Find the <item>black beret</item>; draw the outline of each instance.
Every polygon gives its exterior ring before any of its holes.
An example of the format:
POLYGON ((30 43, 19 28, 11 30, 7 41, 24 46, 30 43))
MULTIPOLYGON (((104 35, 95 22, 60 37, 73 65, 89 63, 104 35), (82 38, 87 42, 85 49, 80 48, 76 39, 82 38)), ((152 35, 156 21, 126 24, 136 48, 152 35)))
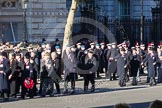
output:
POLYGON ((30 59, 30 53, 28 51, 25 55, 26 60, 27 59, 30 59))

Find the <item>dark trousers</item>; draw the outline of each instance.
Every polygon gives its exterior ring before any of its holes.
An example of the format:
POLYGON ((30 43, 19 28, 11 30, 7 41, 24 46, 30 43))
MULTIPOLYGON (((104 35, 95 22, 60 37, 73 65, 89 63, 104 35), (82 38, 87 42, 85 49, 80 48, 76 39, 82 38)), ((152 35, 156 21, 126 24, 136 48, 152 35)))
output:
POLYGON ((5 89, 6 90, 2 90, 1 93, 2 96, 4 100, 9 98, 9 90, 5 89))
POLYGON ((139 68, 140 74, 144 74, 144 67, 141 67, 139 68))
POLYGON ((71 73, 65 78, 64 89, 67 90, 68 88, 68 83, 70 80, 71 84, 71 89, 74 90, 75 90, 75 83, 77 75, 76 73, 71 73))
POLYGON ((44 78, 43 80, 42 87, 41 96, 43 96, 43 98, 46 94, 50 94, 52 97, 54 89, 53 82, 54 81, 50 78, 44 78))
POLYGON ((26 95, 27 91, 29 95, 27 95, 31 98, 35 97, 34 96, 34 89, 27 89, 23 86, 22 85, 22 90, 21 97, 24 99, 26 95))
POLYGON ((20 86, 22 85, 22 78, 20 77, 19 76, 16 80, 16 94, 18 94, 20 90, 20 86))
POLYGON ((15 98, 17 93, 16 90, 16 80, 11 80, 10 83, 10 94, 11 96, 15 96, 15 98))
POLYGON ((108 63, 107 70, 107 74, 109 75, 107 75, 111 82, 111 80, 116 80, 116 75, 117 71, 116 64, 117 66, 116 61, 112 60, 114 61, 109 61, 108 63), (113 72, 112 70, 113 67, 113 72), (112 66, 112 64, 113 64, 113 65, 112 66), (114 66, 115 66, 115 67, 114 68, 114 66))
POLYGON ((24 86, 24 82, 22 82, 22 86, 21 97, 24 99, 26 95, 27 91, 29 95, 27 95, 31 98, 35 97, 34 96, 34 88, 35 90, 34 86, 32 89, 28 89, 24 86))
POLYGON ((59 82, 54 82, 56 87, 57 93, 60 93, 60 87, 59 82))
POLYGON ((121 72, 119 76, 119 86, 122 86, 120 87, 126 86, 126 76, 127 78, 126 74, 127 76, 126 72, 121 72))
POLYGON ((84 90, 87 90, 88 89, 89 81, 92 85, 92 89, 95 89, 95 73, 91 73, 93 74, 85 74, 84 77, 84 90))

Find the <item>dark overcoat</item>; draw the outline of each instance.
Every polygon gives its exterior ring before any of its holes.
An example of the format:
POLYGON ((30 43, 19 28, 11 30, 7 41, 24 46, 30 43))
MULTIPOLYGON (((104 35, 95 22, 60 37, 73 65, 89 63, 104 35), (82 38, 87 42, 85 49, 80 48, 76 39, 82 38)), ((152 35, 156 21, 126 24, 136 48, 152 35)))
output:
POLYGON ((131 72, 131 76, 136 77, 137 75, 138 70, 140 65, 140 55, 131 55, 130 60, 130 64, 131 70, 130 68, 131 72))
POLYGON ((117 62, 117 73, 120 77, 121 76, 126 74, 126 70, 129 64, 129 62, 127 56, 123 56, 119 55, 117 62), (125 68, 125 66, 126 66, 126 67, 125 68))
POLYGON ((148 66, 147 64, 148 72, 148 77, 155 77, 156 71, 156 64, 158 60, 158 58, 157 54, 154 53, 154 55, 152 57, 151 54, 147 54, 145 60, 144 58, 143 62, 147 62, 148 66), (155 63, 155 64, 154 65, 154 63, 155 63))
POLYGON ((7 59, 3 59, 3 60, 0 64, 0 71, 4 71, 3 75, 1 72, 0 75, 0 91, 4 90, 8 90, 9 88, 9 83, 8 79, 9 71, 9 60, 7 59))

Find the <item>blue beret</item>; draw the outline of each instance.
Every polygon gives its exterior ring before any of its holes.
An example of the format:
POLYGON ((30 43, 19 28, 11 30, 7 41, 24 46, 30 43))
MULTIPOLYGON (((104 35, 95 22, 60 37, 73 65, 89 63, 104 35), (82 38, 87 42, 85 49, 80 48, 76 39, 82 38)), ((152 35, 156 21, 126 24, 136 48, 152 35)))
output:
POLYGON ((101 46, 98 44, 96 44, 96 46, 101 46))
POLYGON ((59 46, 55 46, 55 49, 59 49, 61 47, 59 46))
POLYGON ((85 46, 83 45, 81 45, 81 48, 85 48, 85 46))

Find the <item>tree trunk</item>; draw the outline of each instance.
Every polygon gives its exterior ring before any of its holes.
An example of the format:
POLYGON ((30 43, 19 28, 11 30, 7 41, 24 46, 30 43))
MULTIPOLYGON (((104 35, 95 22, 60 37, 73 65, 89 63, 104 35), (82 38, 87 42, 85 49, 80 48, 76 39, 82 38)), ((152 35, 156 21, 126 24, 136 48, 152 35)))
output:
POLYGON ((62 58, 67 44, 72 44, 72 39, 73 25, 75 14, 76 11, 81 0, 72 0, 71 8, 70 8, 67 20, 67 23, 65 27, 64 36, 63 44, 62 53, 62 58))

